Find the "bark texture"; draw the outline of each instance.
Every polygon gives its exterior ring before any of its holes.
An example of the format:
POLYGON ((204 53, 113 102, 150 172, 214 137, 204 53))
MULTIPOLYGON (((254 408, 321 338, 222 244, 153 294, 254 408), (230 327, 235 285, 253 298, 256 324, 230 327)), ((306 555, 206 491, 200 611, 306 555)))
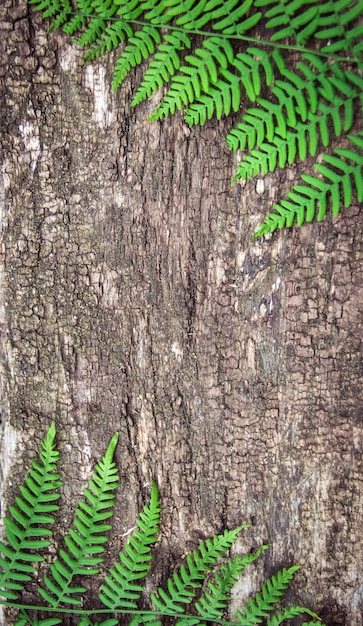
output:
POLYGON ((267 542, 273 544, 234 592, 234 607, 281 566, 302 563, 289 599, 317 610, 327 625, 362 626, 363 599, 361 571, 362 538, 362 402, 360 397, 362 328, 362 206, 346 210, 337 219, 274 235, 269 241, 251 241, 251 235, 270 205, 288 189, 299 174, 299 166, 231 188, 236 158, 227 148, 224 140, 229 121, 211 121, 205 128, 188 130, 179 115, 163 123, 147 124, 147 118, 158 97, 134 110, 129 107, 140 73, 135 71, 116 96, 110 89, 114 55, 84 68, 79 50, 59 33, 47 37, 40 17, 29 13, 25 0, 5 0, 0 7, 2 154, 1 222, 4 261, 1 277, 2 368, 2 503, 7 507, 52 419, 56 422, 64 483, 62 510, 54 535, 58 543, 72 521, 75 504, 96 460, 102 455, 114 431, 121 431, 117 454, 122 483, 109 550, 119 549, 155 478, 161 492, 163 528, 151 584, 156 584, 172 572, 175 563, 203 537, 251 521, 236 548, 243 552, 267 542))

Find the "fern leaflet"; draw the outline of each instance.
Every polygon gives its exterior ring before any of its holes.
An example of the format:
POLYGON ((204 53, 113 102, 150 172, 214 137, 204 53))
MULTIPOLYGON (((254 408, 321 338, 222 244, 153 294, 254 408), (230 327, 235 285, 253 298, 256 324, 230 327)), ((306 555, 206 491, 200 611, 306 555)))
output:
POLYGON ((159 31, 153 27, 149 26, 144 26, 141 30, 137 31, 133 37, 129 37, 130 44, 127 45, 122 55, 118 60, 115 67, 112 85, 115 92, 119 88, 132 67, 141 64, 143 60, 148 58, 155 50, 155 44, 159 44, 161 41, 161 37, 159 31))
POLYGON ((71 18, 67 23, 63 25, 63 32, 69 35, 72 35, 87 25, 88 19, 92 16, 93 10, 92 4, 92 0, 77 0, 77 7, 78 11, 71 18))
POLYGON ((55 447, 55 427, 54 422, 50 427, 41 445, 40 463, 34 460, 25 481, 25 485, 20 486, 21 497, 16 497, 16 506, 9 507, 9 516, 4 519, 6 533, 7 545, 0 541, 0 595, 9 600, 18 598, 18 592, 22 591, 26 582, 30 580, 29 574, 33 574, 35 569, 31 563, 44 561, 44 557, 38 552, 49 546, 50 540, 45 538, 51 536, 51 531, 45 526, 55 522, 51 515, 60 508, 54 502, 60 497, 56 491, 61 485, 60 476, 56 471, 56 464, 59 459, 59 454, 55 447))
POLYGON ((283 569, 270 579, 262 586, 261 593, 257 593, 254 599, 250 599, 243 609, 243 614, 238 609, 237 617, 241 626, 253 626, 257 624, 273 610, 288 587, 293 578, 295 573, 299 568, 299 566, 294 566, 288 569, 283 569))
POLYGON ((76 510, 76 516, 73 527, 65 538, 66 550, 60 550, 59 555, 51 566, 51 576, 45 577, 44 582, 47 589, 39 588, 39 592, 43 599, 53 607, 57 607, 62 603, 81 605, 81 600, 74 595, 85 592, 86 588, 79 586, 72 586, 72 580, 76 574, 82 574, 91 575, 99 572, 97 566, 104 560, 99 556, 104 550, 103 544, 107 541, 107 537, 100 534, 110 529, 111 525, 102 523, 113 515, 112 511, 108 510, 114 506, 115 500, 114 490, 118 487, 118 472, 113 457, 118 438, 117 432, 111 440, 105 455, 96 466, 88 488, 83 491, 88 502, 81 502, 76 510))
POLYGON ((354 24, 359 17, 363 14, 363 3, 359 0, 353 4, 351 0, 338 0, 337 2, 330 0, 319 7, 318 29, 314 36, 320 40, 329 40, 328 44, 322 47, 320 51, 328 53, 351 52, 354 56, 359 57, 363 50, 362 38, 363 36, 363 24, 359 24, 355 27, 348 29, 348 25, 354 24), (330 40, 335 39, 335 41, 330 40))
POLYGON ((272 28, 276 31, 271 35, 271 41, 278 41, 290 37, 300 45, 304 45, 317 29, 318 25, 318 8, 315 1, 309 0, 295 0, 292 2, 289 0, 255 0, 255 7, 265 7, 272 4, 275 5, 264 14, 267 19, 266 28, 272 28))
POLYGON ((207 571, 211 570, 219 558, 223 556, 236 540, 238 534, 245 526, 241 526, 231 531, 225 531, 223 535, 216 536, 206 541, 200 541, 199 550, 195 550, 187 555, 186 560, 186 565, 181 565, 179 573, 174 573, 173 577, 168 579, 167 584, 167 591, 159 587, 157 594, 151 594, 151 598, 154 606, 165 614, 169 612, 174 613, 183 613, 183 608, 181 604, 190 603, 194 596, 197 588, 201 587, 207 571))
POLYGON ((117 20, 110 25, 103 28, 99 21, 93 21, 93 26, 88 31, 88 37, 93 38, 93 28, 100 28, 101 30, 94 43, 90 46, 88 51, 84 54, 84 60, 88 62, 101 56, 107 51, 110 52, 113 48, 117 48, 122 43, 133 37, 133 31, 129 23, 122 20, 117 20))
MULTIPOLYGON (((287 607, 282 611, 278 611, 278 613, 270 617, 267 621, 266 626, 280 626, 284 621, 288 619, 292 619, 301 615, 306 614, 312 617, 317 618, 319 616, 308 609, 304 607, 292 606, 294 607, 287 607)), ((311 624, 317 624, 317 622, 311 622, 311 624)))
POLYGON ((123 551, 119 552, 119 560, 115 562, 114 567, 110 572, 110 576, 106 576, 99 596, 104 605, 113 610, 120 608, 137 608, 136 602, 144 588, 137 581, 145 577, 149 571, 152 557, 150 553, 151 546, 157 541, 160 516, 160 510, 157 486, 153 482, 149 507, 145 506, 136 522, 138 527, 131 536, 123 551))
POLYGON ((132 106, 135 106, 147 98, 170 80, 170 79, 180 67, 180 58, 178 52, 183 50, 185 47, 190 48, 191 44, 190 38, 183 32, 176 31, 169 34, 165 34, 163 39, 164 43, 159 44, 158 49, 149 65, 142 82, 138 89, 132 102, 132 106))
POLYGON ((198 602, 195 603, 195 607, 198 613, 203 619, 208 620, 221 619, 227 606, 230 596, 230 592, 233 586, 237 581, 236 577, 240 575, 248 565, 257 559, 261 555, 264 550, 268 549, 269 545, 263 545, 256 552, 246 555, 242 558, 239 554, 235 559, 229 559, 227 565, 222 564, 221 569, 221 573, 216 573, 213 581, 208 582, 208 588, 201 597, 198 602))

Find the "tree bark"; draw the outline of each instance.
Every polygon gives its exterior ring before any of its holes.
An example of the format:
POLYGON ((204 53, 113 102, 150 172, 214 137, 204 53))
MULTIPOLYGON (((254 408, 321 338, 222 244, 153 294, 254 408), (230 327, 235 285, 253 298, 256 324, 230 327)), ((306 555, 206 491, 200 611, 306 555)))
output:
MULTIPOLYGON (((362 625, 363 587, 360 575, 362 547, 362 402, 360 397, 362 288, 362 207, 357 205, 335 218, 254 241, 250 237, 270 206, 288 190, 308 163, 230 187, 237 159, 224 142, 231 120, 211 121, 205 127, 189 129, 178 115, 160 124, 146 122, 160 95, 133 110, 129 105, 142 73, 134 70, 116 96, 110 87, 115 53, 84 68, 80 50, 59 32, 47 36, 40 16, 30 11, 24 0, 5 0, 1 7, 2 216, 3 266, 1 281, 2 363, 2 504, 8 506, 51 421, 56 421, 64 486, 61 512, 54 533, 57 544, 71 523, 80 493, 115 430, 121 432, 116 456, 122 478, 109 551, 114 555, 148 495, 152 478, 159 484, 162 507, 162 528, 151 585, 164 581, 185 553, 198 545, 199 539, 243 523, 251 523, 235 547, 243 553, 268 541, 271 547, 235 589, 231 612, 277 568, 301 563, 288 600, 316 609, 327 625, 362 625)), ((97 588, 93 583, 89 606, 96 604, 97 588)))

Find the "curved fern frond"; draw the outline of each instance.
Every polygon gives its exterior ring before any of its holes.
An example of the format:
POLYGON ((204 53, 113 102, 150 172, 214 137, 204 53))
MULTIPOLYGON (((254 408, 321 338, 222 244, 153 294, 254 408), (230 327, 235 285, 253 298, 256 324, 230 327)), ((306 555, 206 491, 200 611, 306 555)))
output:
POLYGON ((237 609, 237 618, 241 626, 255 626, 256 623, 261 623, 261 618, 267 617, 269 612, 273 610, 284 594, 293 578, 295 573, 301 566, 294 566, 287 569, 283 569, 266 581, 266 583, 262 586, 261 593, 257 593, 254 598, 249 601, 243 608, 243 613, 237 609))
POLYGON ((181 604, 186 604, 191 602, 195 595, 195 590, 201 587, 207 571, 211 570, 218 560, 221 557, 227 552, 236 540, 239 532, 246 526, 241 526, 231 531, 225 531, 223 535, 219 535, 205 541, 200 541, 199 550, 195 550, 187 555, 186 560, 186 565, 182 565, 178 573, 176 572, 167 582, 167 591, 161 588, 155 593, 151 594, 151 598, 154 606, 164 614, 170 613, 183 613, 184 610, 181 604))
POLYGON ((150 552, 153 544, 157 541, 160 518, 160 509, 157 485, 153 481, 149 506, 145 506, 136 522, 138 528, 131 534, 130 539, 123 551, 119 552, 119 560, 115 562, 114 567, 110 571, 110 575, 105 577, 105 581, 101 588, 100 599, 105 606, 113 610, 121 608, 137 608, 136 602, 144 588, 138 582, 148 574, 150 569, 152 556, 150 552))
POLYGON ((53 503, 60 497, 57 491, 61 485, 60 476, 56 471, 56 464, 60 457, 55 447, 55 427, 54 422, 50 427, 41 445, 40 462, 34 461, 25 480, 25 485, 20 486, 21 497, 16 497, 16 506, 9 507, 9 516, 4 519, 6 533, 7 545, 0 540, 0 595, 8 600, 17 599, 18 592, 22 591, 26 582, 30 580, 29 574, 36 572, 32 563, 44 561, 44 557, 38 552, 49 546, 50 542, 48 538, 52 533, 46 526, 55 522, 51 514, 58 510, 59 506, 53 503))
POLYGON ((132 102, 132 106, 136 106, 169 81, 170 79, 180 67, 181 62, 178 52, 186 48, 190 48, 191 44, 190 38, 183 31, 176 31, 172 33, 164 35, 163 43, 159 44, 157 51, 154 55, 154 59, 150 63, 143 80, 136 93, 132 102))
POLYGON ((105 550, 103 545, 107 540, 107 536, 99 534, 109 530, 111 526, 102 522, 114 515, 111 510, 115 502, 114 490, 118 487, 118 471, 113 460, 114 451, 118 440, 118 432, 113 437, 103 458, 97 463, 94 472, 84 493, 88 502, 79 502, 73 527, 65 538, 66 550, 60 550, 59 555, 51 566, 51 576, 45 577, 44 582, 46 589, 37 588, 43 599, 53 607, 57 607, 62 603, 77 605, 83 604, 76 595, 85 591, 84 587, 71 585, 76 574, 90 575, 98 573, 98 565, 104 560, 99 555, 105 550))
POLYGON ((151 26, 144 26, 141 30, 137 31, 132 37, 129 37, 129 42, 121 56, 116 63, 112 85, 114 91, 117 91, 120 86, 132 67, 141 64, 143 60, 148 58, 155 50, 155 44, 159 44, 161 41, 161 37, 158 30, 151 26))
MULTIPOLYGON (((285 608, 283 611, 279 611, 276 615, 271 616, 267 621, 266 626, 280 626, 284 621, 288 619, 292 619, 301 615, 305 614, 318 619, 318 615, 314 613, 305 607, 294 606, 285 608)), ((309 622, 312 624, 321 624, 321 621, 317 622, 309 622)))
POLYGON ((310 222, 316 217, 317 221, 321 221, 325 216, 330 203, 333 218, 339 214, 342 202, 341 195, 345 209, 353 203, 353 191, 355 187, 358 202, 363 202, 363 131, 356 135, 347 135, 351 142, 360 149, 361 153, 351 149, 336 149, 334 152, 336 156, 325 155, 322 160, 328 165, 316 164, 315 168, 326 180, 304 174, 300 177, 307 185, 295 185, 293 191, 288 194, 288 200, 283 200, 278 204, 274 205, 275 213, 269 213, 265 220, 254 235, 254 238, 263 236, 274 231, 278 228, 291 227, 296 220, 297 227, 306 222, 310 222))
POLYGON ((233 51, 229 40, 217 37, 210 37, 203 41, 203 48, 196 49, 194 55, 186 55, 185 60, 189 65, 183 65, 178 69, 181 73, 175 77, 165 97, 149 119, 151 121, 165 118, 174 113, 176 109, 180 110, 185 106, 194 102, 195 98, 199 98, 201 94, 201 90, 208 92, 210 88, 210 83, 215 84, 218 79, 218 74, 226 70, 227 66, 233 59, 233 51))
POLYGON ((235 559, 229 559, 226 565, 222 564, 220 573, 216 573, 213 580, 208 583, 208 587, 195 605, 196 610, 201 617, 206 620, 211 621, 222 618, 230 598, 230 592, 233 586, 237 581, 237 577, 244 571, 247 566, 258 558, 265 550, 269 548, 269 545, 262 545, 256 552, 243 556, 238 555, 235 559))

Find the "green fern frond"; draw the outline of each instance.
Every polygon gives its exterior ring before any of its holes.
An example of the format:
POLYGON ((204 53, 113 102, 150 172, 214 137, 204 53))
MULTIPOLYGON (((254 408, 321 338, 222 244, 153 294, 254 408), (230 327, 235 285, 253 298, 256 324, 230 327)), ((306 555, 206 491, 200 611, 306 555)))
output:
POLYGON ((115 67, 112 85, 114 91, 117 91, 128 74, 131 68, 142 63, 143 60, 148 58, 155 50, 155 44, 159 44, 161 41, 160 31, 151 26, 144 26, 141 30, 137 31, 132 37, 128 37, 131 44, 127 45, 122 55, 118 60, 115 67))
MULTIPOLYGON (((305 614, 318 619, 318 615, 314 613, 305 607, 294 606, 292 607, 288 607, 269 618, 267 622, 266 626, 280 626, 284 621, 288 619, 292 619, 301 615, 305 614)), ((321 621, 317 622, 311 622, 311 624, 321 624, 321 621)))
POLYGON ((237 609, 237 617, 241 626, 255 626, 263 621, 261 618, 267 617, 269 612, 273 610, 281 599, 292 580, 296 571, 298 570, 300 566, 293 566, 288 569, 284 568, 269 580, 262 586, 261 593, 257 593, 254 598, 249 600, 243 608, 243 613, 237 609))
POLYGON ((243 21, 242 19, 249 11, 253 4, 253 0, 246 0, 242 4, 233 9, 232 6, 228 8, 228 4, 232 5, 232 1, 224 3, 224 9, 225 13, 223 19, 213 24, 213 29, 221 31, 224 35, 242 35, 252 28, 257 25, 261 18, 262 14, 261 12, 255 12, 243 21))
POLYGON ((151 598, 153 603, 156 608, 165 614, 169 612, 176 613, 183 613, 184 610, 181 604, 190 603, 195 595, 195 590, 201 587, 207 571, 210 571, 216 563, 230 548, 236 540, 239 532, 246 526, 241 526, 231 531, 225 531, 223 535, 219 535, 205 541, 200 541, 199 550, 195 550, 187 555, 186 560, 186 565, 181 566, 179 572, 176 572, 167 582, 167 591, 161 588, 158 589, 157 594, 151 594, 151 598))
POLYGON ((255 142, 259 145, 259 150, 252 149, 240 162, 237 167, 237 172, 233 182, 241 178, 245 179, 275 171, 276 167, 284 168, 288 164, 294 163, 298 154, 301 160, 305 159, 308 153, 313 157, 317 152, 319 141, 325 146, 329 145, 330 134, 329 125, 331 119, 333 123, 333 129, 337 137, 350 129, 353 123, 354 102, 352 98, 345 101, 336 98, 336 105, 331 108, 319 103, 319 112, 323 111, 321 115, 309 113, 307 123, 297 122, 294 128, 281 131, 272 122, 272 113, 276 113, 276 108, 271 109, 270 114, 262 109, 250 109, 244 118, 249 124, 239 124, 237 129, 233 131, 232 139, 229 143, 229 147, 233 146, 232 141, 239 147, 248 142, 249 146, 255 142), (260 142, 265 133, 268 142, 260 142))
POLYGON ((340 52, 350 53, 354 56, 359 57, 363 50, 362 38, 363 36, 363 24, 358 24, 357 20, 363 13, 363 3, 359 0, 355 2, 351 0, 338 0, 337 2, 330 0, 330 2, 323 3, 319 8, 318 28, 314 35, 314 37, 320 40, 329 40, 328 44, 322 47, 321 51, 329 54, 336 54, 340 52))
MULTIPOLYGON (((85 62, 89 62, 99 57, 117 47, 128 39, 131 39, 133 35, 133 31, 129 23, 122 20, 117 20, 104 28, 101 24, 100 34, 97 38, 96 42, 91 45, 89 49, 85 54, 84 57, 85 62)), ((100 22, 94 21, 94 27, 98 27, 100 22)), ((91 30, 89 30, 89 36, 91 36, 91 30)))
POLYGON ((325 216, 330 203, 333 218, 339 214, 342 204, 341 195, 344 207, 349 207, 353 201, 353 191, 355 187, 358 202, 363 202, 363 131, 356 135, 347 135, 351 142, 360 149, 361 153, 351 149, 336 149, 333 156, 327 155, 323 156, 323 162, 329 165, 316 164, 315 168, 325 179, 302 174, 301 179, 308 184, 294 186, 294 191, 288 193, 288 200, 283 200, 278 204, 274 205, 275 213, 269 213, 265 220, 254 235, 255 238, 274 232, 277 228, 290 227, 296 222, 297 227, 306 222, 311 222, 316 217, 317 221, 321 221, 325 216))
POLYGON ((100 534, 110 529, 111 525, 102 523, 114 514, 108 509, 113 508, 115 501, 114 491, 118 486, 118 471, 114 462, 113 457, 118 438, 118 432, 113 437, 103 458, 96 466, 88 488, 83 491, 88 502, 81 502, 76 510, 76 516, 73 527, 65 538, 66 550, 60 550, 59 555, 51 566, 51 576, 45 577, 44 582, 47 589, 39 588, 39 592, 43 599, 53 607, 57 607, 62 603, 80 605, 81 601, 75 594, 83 593, 86 589, 80 586, 72 586, 73 577, 78 574, 90 575, 98 573, 98 565, 104 560, 99 555, 105 550, 103 545, 107 540, 107 536, 100 534))
POLYGON ((149 120, 151 121, 165 118, 174 113, 176 109, 180 110, 185 106, 194 102, 195 98, 200 98, 202 90, 206 92, 210 91, 210 83, 215 84, 218 80, 218 74, 224 72, 233 59, 233 50, 229 41, 220 37, 211 37, 203 41, 203 48, 196 49, 194 55, 189 55, 184 58, 188 65, 183 65, 178 69, 182 74, 175 76, 170 88, 162 101, 154 113, 150 116, 149 120))
POLYGON ((210 87, 207 93, 198 97, 198 101, 188 107, 184 115, 185 121, 191 126, 198 124, 202 125, 215 114, 218 119, 229 114, 231 110, 238 111, 242 95, 242 88, 246 91, 249 98, 254 102, 261 90, 261 71, 263 70, 265 77, 264 84, 270 85, 274 78, 274 72, 272 60, 276 63, 283 64, 282 54, 275 50, 272 55, 258 49, 250 48, 245 53, 237 54, 230 65, 238 70, 239 74, 234 74, 227 68, 220 68, 217 82, 210 87))
POLYGON ((146 8, 146 6, 150 4, 149 2, 145 2, 138 0, 120 0, 122 1, 114 0, 118 7, 117 14, 119 16, 124 20, 131 22, 138 20, 146 8))
POLYGON ((61 485, 60 476, 56 471, 56 464, 60 457, 55 447, 55 427, 54 422, 50 427, 41 445, 40 458, 40 463, 33 461, 24 485, 19 487, 21 496, 16 498, 16 506, 9 507, 9 516, 4 519, 8 545, 0 541, 0 595, 9 600, 18 598, 18 592, 22 591, 26 582, 30 580, 29 574, 36 572, 32 563, 44 561, 44 557, 38 552, 49 546, 50 541, 44 537, 50 537, 52 533, 46 526, 55 522, 51 514, 58 510, 59 506, 53 503, 60 497, 57 491, 61 485))
MULTIPOLYGON (((285 68, 280 69, 281 75, 289 80, 276 80, 272 91, 278 102, 257 98, 260 108, 247 109, 247 113, 242 117, 242 122, 227 135, 227 143, 231 150, 244 150, 247 145, 250 150, 256 145, 261 146, 266 139, 271 143, 276 135, 283 138, 287 138, 287 126, 298 129, 300 133, 305 132, 298 120, 307 121, 306 133, 315 144, 318 138, 314 139, 314 133, 319 132, 322 143, 326 147, 329 143, 329 124, 332 120, 336 137, 352 127, 354 115, 354 100, 360 96, 360 91, 363 87, 363 79, 350 72, 343 72, 338 63, 330 66, 326 63, 315 64, 319 71, 316 75, 311 67, 301 62, 299 68, 304 77, 285 68), (318 130, 310 129, 314 125, 318 130), (329 66, 330 75, 327 71, 329 66)), ((311 55, 305 55, 311 63, 311 55)), ((314 149, 310 154, 316 154, 314 149)))
MULTIPOLYGON (((89 20, 89 6, 87 2, 80 5, 79 9, 85 19, 86 17, 87 25, 83 33, 75 42, 82 47, 88 47, 95 43, 97 44, 99 41, 102 46, 101 38, 105 32, 106 34, 109 22, 115 16, 117 9, 117 5, 111 0, 93 0, 91 4, 92 8, 92 14, 89 20)), ((96 54, 90 58, 96 58, 96 54)))
POLYGON ((152 557, 150 553, 152 545, 157 541, 160 518, 160 509, 157 485, 153 481, 149 506, 145 506, 136 522, 138 528, 132 534, 123 551, 119 552, 119 559, 114 565, 110 572, 110 576, 106 576, 99 597, 104 605, 113 610, 120 608, 137 608, 137 601, 144 588, 137 583, 146 576, 150 569, 152 557))
MULTIPOLYGON (((349 83, 359 84, 363 79, 349 72, 341 72, 339 67, 335 63, 332 75, 324 77, 320 75, 316 77, 320 83, 318 90, 320 98, 317 102, 317 110, 313 113, 310 109, 310 101, 301 90, 297 98, 291 82, 289 90, 285 81, 283 90, 279 85, 272 90, 279 100, 279 104, 263 99, 257 99, 260 108, 249 109, 235 129, 231 130, 227 137, 228 146, 234 150, 244 150, 247 146, 250 151, 237 166, 237 174, 233 180, 250 178, 263 173, 273 172, 277 166, 283 168, 288 164, 293 163, 298 155, 301 160, 305 159, 308 153, 312 156, 316 154, 319 142, 325 147, 329 145, 331 129, 337 137, 351 129, 354 121, 354 104, 356 99, 360 97, 360 91, 349 83), (297 119, 298 116, 306 121, 302 122, 297 119), (323 95, 328 103, 321 100, 323 95), (256 144, 260 150, 253 149, 256 144)), ((312 95, 312 84, 307 82, 307 91, 312 95)), ((316 99, 312 97, 314 108, 316 99)))
POLYGON ((226 565, 222 564, 220 573, 216 573, 213 581, 209 581, 207 589, 200 598, 198 602, 195 603, 195 607, 198 613, 203 619, 212 621, 215 619, 221 619, 226 609, 227 605, 230 600, 230 593, 233 586, 237 581, 237 577, 244 571, 247 566, 258 558, 269 546, 264 544, 256 552, 243 556, 238 555, 235 559, 229 559, 226 565))
POLYGON ((62 29, 67 35, 72 35, 81 30, 86 26, 93 13, 92 0, 77 0, 77 11, 66 24, 64 24, 62 29))
POLYGON ((178 52, 186 48, 190 48, 191 44, 190 38, 183 31, 176 31, 169 34, 164 34, 163 43, 159 44, 157 51, 144 76, 144 79, 138 89, 132 102, 132 106, 135 106, 150 96, 166 83, 169 82, 170 79, 180 67, 181 62, 178 52))
POLYGON ((267 19, 266 28, 275 30, 271 36, 271 41, 279 41, 286 38, 292 38, 298 45, 304 45, 317 29, 319 16, 317 3, 310 0, 295 0, 292 2, 289 0, 255 0, 254 6, 259 8, 274 5, 264 14, 267 19))

